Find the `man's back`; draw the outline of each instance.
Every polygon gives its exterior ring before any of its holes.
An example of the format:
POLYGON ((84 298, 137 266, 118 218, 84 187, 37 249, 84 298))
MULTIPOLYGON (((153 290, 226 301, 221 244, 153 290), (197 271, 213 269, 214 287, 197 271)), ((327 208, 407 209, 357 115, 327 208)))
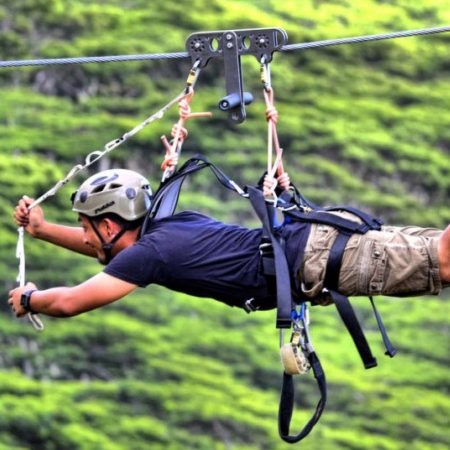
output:
POLYGON ((259 247, 262 236, 262 229, 249 229, 235 225, 228 225, 196 212, 185 211, 150 223, 144 235, 132 246, 119 253, 105 269, 105 273, 143 287, 154 282, 174 290, 200 297, 210 297, 234 306, 242 306, 245 301, 252 297, 269 300, 271 297, 267 289, 266 281, 260 269, 259 247))

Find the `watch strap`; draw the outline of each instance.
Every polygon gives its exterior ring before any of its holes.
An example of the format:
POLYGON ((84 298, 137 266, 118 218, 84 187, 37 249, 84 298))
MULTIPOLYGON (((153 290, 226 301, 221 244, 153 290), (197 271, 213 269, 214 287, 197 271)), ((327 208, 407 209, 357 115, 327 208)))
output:
POLYGON ((35 314, 36 312, 32 310, 30 303, 32 293, 38 290, 36 289, 29 289, 31 290, 24 291, 21 296, 20 303, 21 306, 28 312, 35 314))

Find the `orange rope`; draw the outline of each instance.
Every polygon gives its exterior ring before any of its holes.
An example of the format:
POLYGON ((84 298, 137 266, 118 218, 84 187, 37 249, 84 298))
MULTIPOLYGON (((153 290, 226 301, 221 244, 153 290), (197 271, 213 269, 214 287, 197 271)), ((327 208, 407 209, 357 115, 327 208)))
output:
POLYGON ((190 105, 195 91, 191 88, 188 93, 179 102, 179 120, 173 127, 171 133, 173 138, 170 144, 165 136, 161 136, 161 139, 165 148, 166 152, 164 159, 161 165, 161 169, 165 171, 165 175, 170 175, 174 170, 178 162, 178 158, 181 151, 182 144, 188 135, 188 131, 184 126, 186 121, 192 118, 201 117, 210 117, 213 115, 209 112, 204 112, 192 113, 190 105))
POLYGON ((285 190, 289 190, 290 180, 288 175, 284 170, 282 159, 283 150, 280 146, 276 127, 279 115, 277 110, 274 105, 274 93, 272 87, 267 87, 263 90, 266 106, 266 119, 268 123, 268 161, 266 181, 264 184, 264 195, 269 196, 274 194, 275 189, 278 183, 285 190), (274 149, 276 157, 274 162, 272 162, 274 149))

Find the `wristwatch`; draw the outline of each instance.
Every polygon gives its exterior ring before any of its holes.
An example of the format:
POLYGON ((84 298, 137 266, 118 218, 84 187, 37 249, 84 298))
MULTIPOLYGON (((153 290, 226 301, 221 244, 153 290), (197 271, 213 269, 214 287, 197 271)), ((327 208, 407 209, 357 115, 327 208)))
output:
POLYGON ((31 296, 33 292, 37 291, 37 289, 32 289, 30 290, 24 291, 21 296, 20 303, 21 306, 28 312, 32 313, 36 313, 37 312, 33 311, 30 305, 31 296))

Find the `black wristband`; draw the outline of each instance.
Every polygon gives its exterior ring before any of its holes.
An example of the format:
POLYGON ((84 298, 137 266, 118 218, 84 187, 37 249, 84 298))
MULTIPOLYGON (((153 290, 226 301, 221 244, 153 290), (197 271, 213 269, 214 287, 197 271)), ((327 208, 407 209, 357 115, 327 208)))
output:
POLYGON ((32 293, 36 291, 38 289, 33 289, 25 291, 21 294, 20 304, 27 312, 33 313, 37 313, 36 312, 32 310, 30 303, 32 293))

